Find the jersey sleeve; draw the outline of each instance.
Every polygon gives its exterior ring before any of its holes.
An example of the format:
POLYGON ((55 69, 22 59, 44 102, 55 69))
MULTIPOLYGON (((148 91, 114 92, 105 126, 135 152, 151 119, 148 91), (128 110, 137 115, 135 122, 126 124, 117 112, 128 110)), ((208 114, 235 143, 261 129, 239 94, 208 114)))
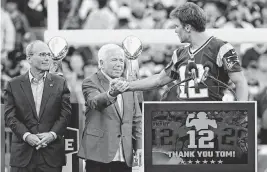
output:
POLYGON ((171 78, 175 80, 178 80, 180 78, 179 75, 179 74, 176 68, 175 67, 176 62, 177 64, 178 58, 177 53, 178 49, 176 49, 173 53, 172 58, 168 65, 166 66, 164 70, 165 70, 166 74, 171 78))
POLYGON ((240 60, 233 46, 229 43, 224 43, 220 48, 217 57, 216 62, 219 67, 224 67, 225 70, 229 73, 234 72, 238 72, 242 71, 242 66, 241 68, 240 60))

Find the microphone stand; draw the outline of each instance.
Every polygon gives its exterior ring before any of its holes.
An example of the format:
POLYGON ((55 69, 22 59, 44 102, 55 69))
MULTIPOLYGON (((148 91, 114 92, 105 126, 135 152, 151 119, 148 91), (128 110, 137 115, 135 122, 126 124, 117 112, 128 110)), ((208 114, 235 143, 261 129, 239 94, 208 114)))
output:
POLYGON ((162 95, 160 101, 164 100, 162 99, 166 97, 163 97, 168 93, 176 86, 189 81, 193 79, 193 77, 190 77, 182 81, 180 81, 177 83, 166 89, 166 90, 162 95))
POLYGON ((226 88, 231 91, 231 92, 233 95, 235 99, 236 102, 238 100, 236 94, 233 89, 228 86, 228 85, 217 79, 212 76, 208 75, 207 74, 207 78, 209 78, 221 84, 226 88))

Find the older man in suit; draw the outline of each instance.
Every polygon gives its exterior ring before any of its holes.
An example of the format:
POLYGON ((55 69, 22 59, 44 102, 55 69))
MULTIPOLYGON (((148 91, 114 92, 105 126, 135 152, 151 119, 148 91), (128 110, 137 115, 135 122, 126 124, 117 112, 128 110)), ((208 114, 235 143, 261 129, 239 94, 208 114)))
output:
POLYGON ((85 128, 83 132, 80 148, 78 154, 78 156, 86 160, 86 172, 131 172, 131 169, 133 161, 133 151, 139 153, 141 149, 141 112, 136 95, 132 92, 121 92, 129 86, 127 82, 120 81, 113 85, 110 85, 112 80, 116 79, 122 76, 125 64, 125 60, 124 51, 118 45, 112 44, 108 44, 101 47, 98 53, 100 71, 98 71, 90 77, 84 80, 82 87, 83 92, 86 102, 86 115, 85 128))
POLYGON ((7 85, 5 92, 5 121, 8 127, 10 127, 13 133, 11 147, 11 156, 10 160, 11 172, 62 172, 62 167, 65 163, 65 148, 63 135, 68 125, 71 116, 70 93, 66 81, 63 77, 48 73, 51 60, 51 53, 48 45, 41 41, 34 41, 27 46, 26 51, 27 59, 31 66, 30 70, 25 74, 12 79, 7 85))

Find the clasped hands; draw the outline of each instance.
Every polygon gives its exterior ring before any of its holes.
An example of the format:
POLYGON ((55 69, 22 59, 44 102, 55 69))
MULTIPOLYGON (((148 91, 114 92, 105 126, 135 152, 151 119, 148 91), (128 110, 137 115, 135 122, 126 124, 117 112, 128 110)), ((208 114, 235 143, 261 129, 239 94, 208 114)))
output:
POLYGON ((123 78, 115 78, 117 79, 113 79, 110 83, 110 85, 109 94, 114 97, 115 97, 120 94, 126 91, 129 87, 129 82, 127 81, 123 78))
POLYGON ((55 139, 52 133, 48 132, 44 132, 46 133, 34 134, 30 134, 26 137, 25 141, 32 146, 36 146, 36 150, 41 149, 39 148, 43 148, 45 147, 55 139))

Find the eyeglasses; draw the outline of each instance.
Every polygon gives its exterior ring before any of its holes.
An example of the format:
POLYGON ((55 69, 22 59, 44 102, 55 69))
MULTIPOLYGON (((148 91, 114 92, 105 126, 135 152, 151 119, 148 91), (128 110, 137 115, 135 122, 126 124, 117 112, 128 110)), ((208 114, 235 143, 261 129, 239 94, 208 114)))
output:
POLYGON ((39 56, 42 57, 52 57, 52 53, 41 52, 40 54, 39 52, 39 56))

